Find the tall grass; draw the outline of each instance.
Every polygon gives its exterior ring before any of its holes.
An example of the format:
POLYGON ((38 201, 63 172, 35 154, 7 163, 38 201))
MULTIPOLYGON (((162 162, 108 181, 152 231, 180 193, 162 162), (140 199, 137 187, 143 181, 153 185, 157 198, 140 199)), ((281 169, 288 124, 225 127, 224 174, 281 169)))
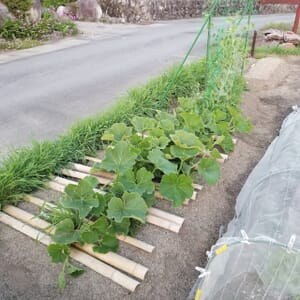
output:
POLYGON ((56 171, 71 161, 79 161, 83 159, 85 155, 95 153, 95 151, 101 148, 101 136, 105 129, 117 122, 123 122, 128 123, 132 116, 148 114, 149 115, 153 114, 156 109, 167 109, 180 97, 188 97, 193 95, 203 89, 205 84, 205 65, 204 61, 198 61, 184 67, 171 91, 168 98, 162 101, 162 95, 168 83, 176 71, 175 67, 141 87, 135 88, 129 91, 127 95, 119 99, 115 105, 106 111, 76 124, 71 128, 68 133, 62 136, 55 141, 33 142, 32 147, 25 147, 10 153, 7 157, 2 160, 0 170, 0 207, 8 203, 15 204, 20 200, 25 193, 30 193, 36 189, 40 188, 56 171))

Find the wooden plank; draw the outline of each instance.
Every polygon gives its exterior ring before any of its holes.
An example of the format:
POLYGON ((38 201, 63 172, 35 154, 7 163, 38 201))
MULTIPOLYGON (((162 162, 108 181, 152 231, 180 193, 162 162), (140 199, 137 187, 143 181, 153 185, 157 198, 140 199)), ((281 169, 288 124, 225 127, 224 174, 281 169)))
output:
MULTIPOLYGON (((110 266, 83 252, 72 247, 70 257, 76 261, 86 266, 105 277, 110 279, 114 282, 125 288, 130 291, 133 292, 140 283, 136 280, 124 274, 110 266)), ((42 244, 47 246, 52 243, 50 236, 47 235, 29 226, 2 212, 0 212, 0 222, 18 231, 35 240, 38 240, 42 244)))
MULTIPOLYGON (((174 232, 177 233, 179 232, 181 225, 180 227, 177 223, 175 223, 170 220, 163 219, 154 215, 152 215, 152 208, 149 208, 147 217, 146 218, 147 222, 153 225, 159 226, 160 227, 174 232), (151 218, 151 216, 155 217, 156 218, 151 218), (178 225, 179 226, 179 230, 178 227, 178 225)), ((64 191, 65 185, 60 184, 62 181, 60 177, 57 177, 53 180, 55 181, 51 181, 48 183, 48 187, 56 191, 58 191, 64 193, 64 191), (59 184, 57 180, 61 182, 59 184)), ((70 180, 68 180, 69 183, 75 184, 77 183, 70 180)), ((97 191, 99 190, 95 189, 93 190, 97 191)), ((64 181, 66 180, 62 178, 64 181)))
MULTIPOLYGON (((89 244, 80 245, 75 242, 74 246, 79 249, 98 259, 131 275, 142 280, 144 279, 147 272, 148 272, 148 268, 145 267, 118 254, 113 252, 109 252, 105 254, 98 253, 93 251, 93 246, 95 245, 89 244)), ((3 208, 3 211, 7 214, 27 224, 40 230, 42 230, 51 235, 54 234, 54 228, 50 223, 43 220, 17 207, 8 205, 3 208)))
MULTIPOLYGON (((152 253, 155 248, 155 247, 147 243, 132 237, 124 235, 117 235, 117 239, 125 243, 135 247, 148 253, 152 253)), ((29 202, 39 207, 43 207, 44 205, 52 207, 56 207, 57 206, 53 204, 45 201, 36 197, 34 197, 29 195, 25 197, 24 200, 29 202)))

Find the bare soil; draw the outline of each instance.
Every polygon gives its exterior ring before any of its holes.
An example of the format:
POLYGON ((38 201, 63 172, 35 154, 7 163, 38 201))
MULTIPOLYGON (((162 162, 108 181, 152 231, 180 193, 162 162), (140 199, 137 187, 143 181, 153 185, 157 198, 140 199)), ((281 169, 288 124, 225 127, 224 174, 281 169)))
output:
POLYGON ((267 61, 251 62, 256 64, 251 67, 249 82, 249 90, 244 93, 243 108, 245 115, 249 116, 254 125, 251 135, 237 135, 238 141, 235 150, 222 167, 222 178, 216 187, 205 187, 203 191, 199 193, 197 200, 192 202, 187 206, 179 209, 172 209, 168 203, 159 203, 164 209, 185 217, 186 220, 181 231, 178 235, 150 225, 145 226, 138 234, 138 238, 157 246, 153 254, 145 254, 122 244, 120 253, 127 257, 148 267, 149 271, 145 279, 134 293, 130 293, 107 279, 88 269, 81 278, 69 280, 66 289, 60 292, 57 287, 57 277, 60 267, 51 263, 45 247, 0 223, 0 299, 6 300, 15 299, 113 299, 186 299, 196 279, 197 273, 194 266, 206 266, 206 253, 219 237, 220 228, 227 225, 234 215, 235 200, 250 172, 260 159, 268 146, 277 134, 283 119, 291 110, 291 105, 300 104, 300 58, 288 58, 275 63, 276 67, 269 75, 263 76, 260 64, 273 65, 274 59, 267 59, 267 61), (255 76, 255 69, 259 72, 255 76))

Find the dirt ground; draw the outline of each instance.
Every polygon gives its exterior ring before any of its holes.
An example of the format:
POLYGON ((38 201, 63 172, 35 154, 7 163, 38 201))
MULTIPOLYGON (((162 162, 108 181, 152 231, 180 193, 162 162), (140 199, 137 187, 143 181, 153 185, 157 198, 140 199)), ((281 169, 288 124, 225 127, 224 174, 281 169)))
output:
POLYGON ((148 267, 149 271, 145 279, 134 293, 130 293, 107 279, 88 269, 82 277, 68 280, 68 284, 64 291, 57 290, 57 277, 60 267, 51 263, 45 247, 0 223, 0 300, 21 299, 104 299, 165 299, 186 299, 196 279, 197 273, 194 266, 205 266, 206 260, 206 251, 218 240, 220 227, 226 225, 234 215, 235 200, 247 177, 264 153, 267 147, 276 135, 284 118, 291 110, 291 106, 296 104, 300 105, 300 58, 288 58, 284 60, 273 58, 268 58, 257 62, 253 61, 248 74, 249 90, 245 92, 243 106, 244 113, 251 118, 254 128, 250 135, 237 135, 238 141, 235 150, 222 167, 222 178, 216 187, 205 187, 203 191, 199 193, 197 200, 192 202, 187 206, 179 209, 173 209, 166 203, 159 203, 164 209, 185 217, 185 222, 181 231, 178 235, 158 228, 154 226, 148 225, 139 232, 137 237, 156 246, 154 253, 146 254, 124 245, 121 246, 120 253, 127 257, 148 267))

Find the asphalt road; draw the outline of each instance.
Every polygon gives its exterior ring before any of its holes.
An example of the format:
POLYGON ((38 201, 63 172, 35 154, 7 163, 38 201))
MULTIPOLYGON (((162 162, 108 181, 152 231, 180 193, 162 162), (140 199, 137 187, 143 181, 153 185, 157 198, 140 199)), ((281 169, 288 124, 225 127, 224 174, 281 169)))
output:
MULTIPOLYGON (((22 52, 19 52, 19 59, 9 61, 0 64, 0 149, 4 154, 11 146, 16 147, 29 144, 33 138, 38 139, 52 139, 66 131, 68 127, 78 120, 99 112, 114 103, 115 99, 129 88, 144 82, 157 74, 182 58, 189 47, 203 20, 196 19, 154 23, 153 25, 131 26, 110 25, 97 35, 77 38, 78 42, 64 49, 54 45, 49 53, 44 53, 38 49, 33 50, 34 55, 27 55, 22 58, 22 52)), ((293 22, 293 15, 270 15, 253 17, 256 28, 268 22, 293 22)), ((202 56, 205 52, 205 33, 192 54, 192 58, 202 56)), ((225 23, 224 18, 217 18, 213 21, 217 26, 225 23)))

